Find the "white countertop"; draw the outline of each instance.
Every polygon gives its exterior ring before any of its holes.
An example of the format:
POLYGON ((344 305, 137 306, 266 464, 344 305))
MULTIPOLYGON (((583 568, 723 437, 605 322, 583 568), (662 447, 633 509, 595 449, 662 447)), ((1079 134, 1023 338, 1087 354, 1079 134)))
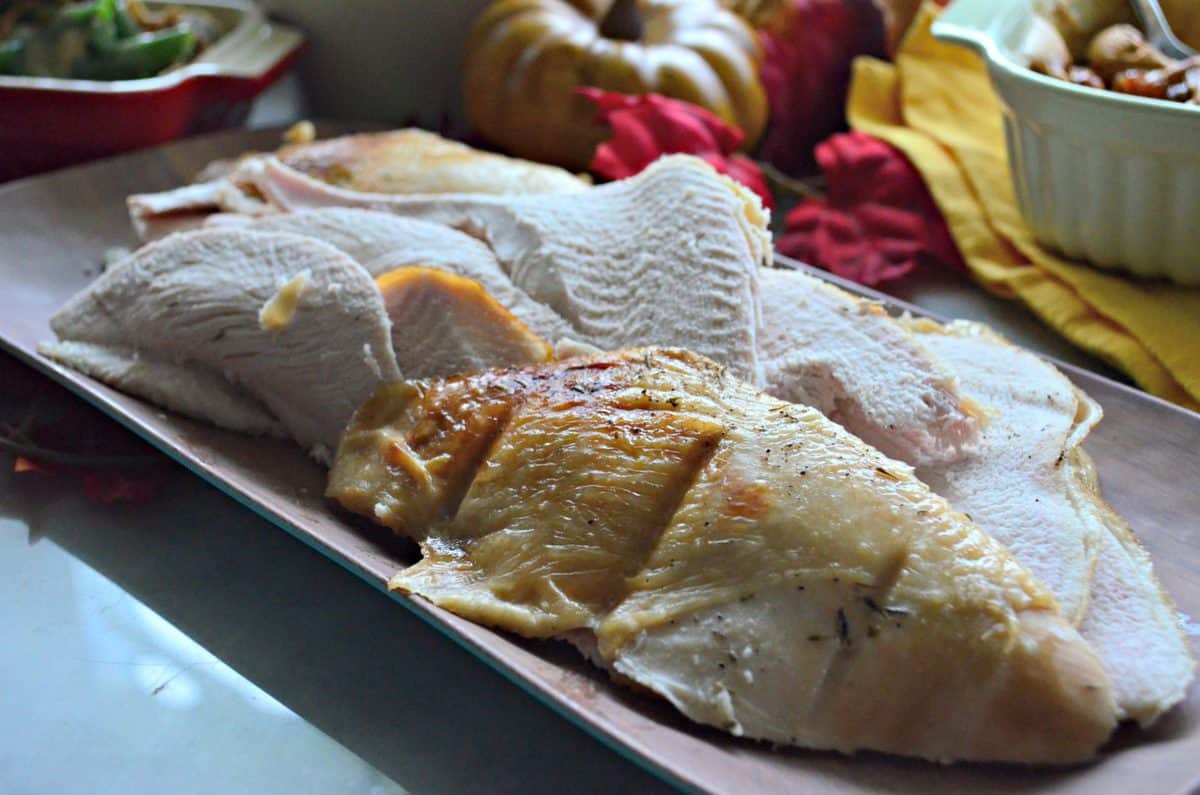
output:
POLYGON ((105 506, 85 503, 77 485, 66 479, 11 474, 11 457, 0 456, 0 708, 0 791, 7 793, 279 793, 508 792, 557 792, 577 789, 653 791, 665 788, 563 720, 370 586, 182 470, 150 504, 105 506))

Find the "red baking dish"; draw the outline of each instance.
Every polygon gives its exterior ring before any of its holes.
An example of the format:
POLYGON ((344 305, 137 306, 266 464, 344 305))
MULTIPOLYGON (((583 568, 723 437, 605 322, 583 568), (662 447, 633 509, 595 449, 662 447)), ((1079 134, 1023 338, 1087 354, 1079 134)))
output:
POLYGON ((280 78, 296 60, 305 40, 297 29, 268 21, 257 6, 246 0, 190 0, 175 5, 199 7, 212 14, 225 32, 212 46, 184 66, 151 78, 120 81, 97 81, 50 78, 0 76, 0 182, 116 153, 157 145, 189 134, 234 126, 245 119, 253 99, 280 78))

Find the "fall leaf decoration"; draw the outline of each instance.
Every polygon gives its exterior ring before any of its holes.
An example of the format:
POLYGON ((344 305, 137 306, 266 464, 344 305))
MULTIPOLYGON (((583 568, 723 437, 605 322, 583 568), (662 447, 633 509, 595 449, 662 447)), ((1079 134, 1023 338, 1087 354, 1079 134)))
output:
POLYGON ((825 137, 845 127, 844 108, 852 60, 862 54, 882 55, 883 45, 883 23, 880 11, 873 0, 789 0, 777 4, 771 13, 760 17, 759 39, 764 53, 760 74, 770 107, 770 123, 759 150, 759 157, 788 174, 800 174, 811 167, 812 148, 825 137))
POLYGON ((787 214, 784 234, 777 239, 777 249, 782 253, 868 286, 897 279, 911 272, 923 260, 932 260, 961 271, 966 268, 943 218, 916 169, 896 148, 858 131, 835 135, 817 146, 815 155, 826 180, 827 198, 805 200, 787 214))
POLYGON ((123 502, 140 504, 148 502, 156 495, 166 479, 163 473, 135 475, 116 471, 83 471, 82 482, 85 499, 95 503, 110 504, 123 502))
MULTIPOLYGON (((74 467, 46 463, 42 460, 20 456, 14 459, 13 472, 27 476, 36 475, 72 478, 78 478, 85 498, 92 503, 111 504, 123 502, 136 503, 145 503, 152 499, 166 480, 166 472, 160 468, 156 472, 149 466, 143 471, 134 470, 128 471, 74 467)), ((102 458, 90 461, 89 466, 108 465, 102 458)), ((35 454, 45 456, 47 451, 41 451, 35 454)))
MULTIPOLYGON (((885 50, 889 56, 894 55, 903 36, 906 32, 924 0, 870 0, 880 15, 885 39, 885 50)), ((722 0, 722 5, 745 19, 756 28, 760 28, 770 23, 781 7, 790 4, 793 0, 722 0)), ((939 5, 945 5, 950 0, 933 0, 939 5)))
POLYGON ((115 423, 42 376, 8 356, 0 356, 0 452, 13 455, 12 471, 23 479, 51 477, 76 480, 89 501, 106 504, 121 502, 143 503, 151 499, 174 470, 169 461, 149 448, 115 423))
POLYGON ((582 86, 577 92, 597 106, 597 124, 609 126, 612 136, 597 146, 589 170, 605 179, 623 179, 638 173, 662 155, 677 153, 693 154, 703 159, 718 171, 738 181, 759 195, 767 209, 773 208, 773 198, 763 174, 753 160, 736 152, 743 140, 742 132, 706 109, 696 105, 656 94, 628 95, 582 86))

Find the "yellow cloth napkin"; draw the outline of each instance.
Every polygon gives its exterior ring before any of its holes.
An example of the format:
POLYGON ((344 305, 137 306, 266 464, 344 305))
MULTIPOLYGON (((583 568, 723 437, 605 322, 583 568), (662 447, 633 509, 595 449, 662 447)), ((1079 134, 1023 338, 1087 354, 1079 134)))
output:
POLYGON ((882 139, 903 151, 923 176, 944 216, 974 278, 993 293, 1022 300, 1044 321, 1076 345, 1122 369, 1147 391, 1193 409, 1200 408, 1200 290, 1109 274, 1055 255, 1039 246, 1020 217, 1010 177, 1003 132, 1000 101, 992 89, 982 61, 967 49, 938 42, 929 32, 937 7, 927 2, 898 51, 895 64, 862 57, 855 62, 847 112, 852 127, 882 139))

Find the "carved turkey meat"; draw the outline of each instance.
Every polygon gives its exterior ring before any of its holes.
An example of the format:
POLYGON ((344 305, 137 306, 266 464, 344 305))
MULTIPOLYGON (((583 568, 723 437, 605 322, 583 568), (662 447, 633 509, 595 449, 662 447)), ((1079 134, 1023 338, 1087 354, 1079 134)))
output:
POLYGON ((1120 715, 1148 725, 1183 698, 1196 668, 1178 613, 1156 579, 1148 556, 1124 521, 1103 501, 1095 473, 1081 443, 1101 417, 1100 407, 1047 362, 1012 345, 983 325, 961 321, 945 326, 924 319, 908 322, 924 343, 959 377, 964 393, 989 407, 991 416, 978 448, 957 462, 918 468, 917 474, 957 509, 966 513, 1032 571, 1057 598, 1064 613, 1096 651, 1113 684, 1120 715))
POLYGON ((757 273, 759 265, 770 262, 772 249, 764 211, 758 197, 696 158, 675 155, 661 159, 635 177, 574 194, 513 197, 466 196, 418 197, 387 196, 332 188, 268 158, 254 184, 275 206, 288 211, 334 206, 359 206, 432 221, 463 230, 486 242, 518 289, 564 318, 583 341, 606 350, 640 344, 680 345, 721 361, 742 377, 757 378, 757 273))
MULTIPOLYGON (((209 383, 216 376, 236 385, 270 411, 294 440, 320 457, 335 446, 352 413, 380 383, 400 378, 390 340, 390 324, 378 289, 368 274, 345 254, 321 242, 295 235, 220 229, 180 233, 148 246, 110 270, 61 309, 51 321, 60 340, 96 345, 191 369, 209 383)), ((196 414, 193 398, 162 381, 158 398, 170 408, 196 414)), ((102 377, 103 370, 85 363, 81 367, 102 377)))
MULTIPOLYGON (((482 151, 419 129, 407 129, 360 134, 284 146, 274 154, 284 166, 319 182, 361 191, 402 194, 477 193, 494 194, 567 193, 588 189, 589 181, 558 168, 482 151)), ((132 195, 126 199, 132 222, 141 240, 149 242, 171 233, 199 227, 214 213, 261 215, 279 211, 264 201, 253 181, 261 160, 272 154, 247 154, 235 161, 218 161, 204 168, 196 183, 164 192, 132 195)))
POLYGON ((749 738, 849 752, 867 748, 938 759, 1068 762, 1089 757, 1116 724, 1111 685, 1091 650, 1058 611, 1052 596, 999 545, 914 478, 909 468, 880 454, 813 410, 763 396, 710 361, 686 352, 645 349, 439 381, 415 381, 382 388, 357 414, 338 451, 327 493, 341 504, 420 542, 424 560, 394 576, 391 585, 474 620, 534 637, 591 635, 600 662, 663 697, 691 718, 749 738))

